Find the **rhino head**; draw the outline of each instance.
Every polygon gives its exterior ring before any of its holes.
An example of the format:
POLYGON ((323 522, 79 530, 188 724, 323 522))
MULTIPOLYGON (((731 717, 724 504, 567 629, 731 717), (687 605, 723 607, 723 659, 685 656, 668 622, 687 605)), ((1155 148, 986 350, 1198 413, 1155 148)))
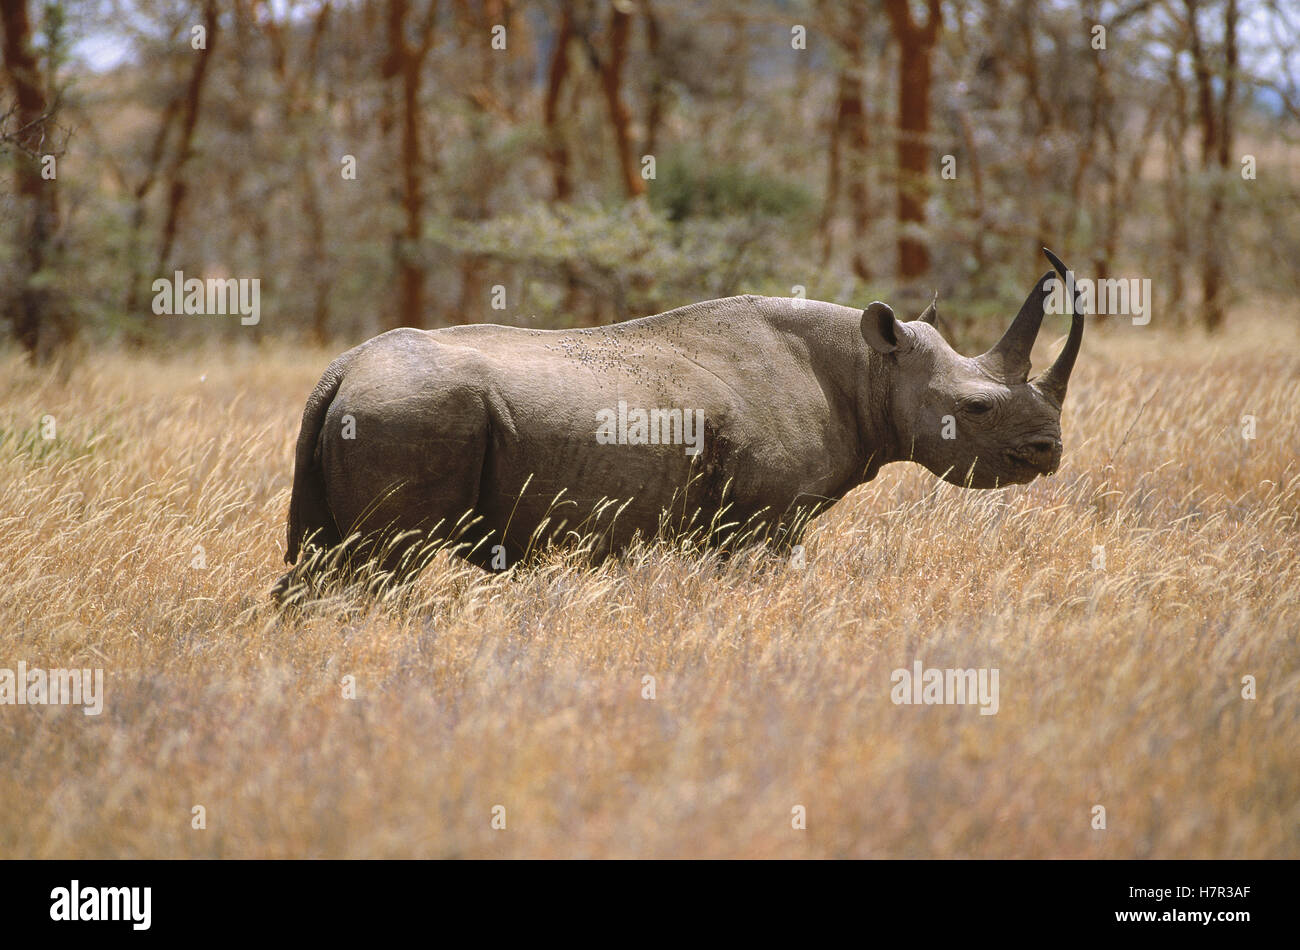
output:
MULTIPOLYGON (((892 417, 901 458, 918 462, 953 484, 983 489, 1032 481, 1036 476, 1053 474, 1059 465, 1062 451, 1060 416, 1068 381, 1081 344, 1084 317, 1076 300, 1068 340, 1050 369, 1030 380, 1030 355, 1054 282, 1051 270, 1041 277, 1004 335, 993 348, 978 357, 965 357, 953 350, 936 329, 936 310, 933 302, 918 320, 901 324, 887 305, 875 301, 864 310, 860 329, 869 346, 882 356, 892 378, 892 417)), ((1050 250, 1043 250, 1068 287, 1067 268, 1050 250)))

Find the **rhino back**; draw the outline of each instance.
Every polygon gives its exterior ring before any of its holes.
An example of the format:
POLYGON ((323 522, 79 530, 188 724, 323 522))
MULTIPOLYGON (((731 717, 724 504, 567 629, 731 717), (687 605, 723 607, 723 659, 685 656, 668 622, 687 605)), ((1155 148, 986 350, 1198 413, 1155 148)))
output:
POLYGON ((852 386, 828 365, 827 348, 847 356, 856 332, 857 311, 810 301, 805 311, 789 313, 789 301, 780 298, 736 297, 703 303, 639 320, 586 330, 547 331, 481 326, 434 332, 432 336, 475 347, 491 367, 486 380, 500 478, 492 487, 514 500, 522 478, 531 473, 537 493, 635 498, 647 511, 656 513, 689 478, 692 458, 682 445, 610 445, 597 442, 598 413, 655 409, 702 413, 706 434, 695 468, 733 479, 734 497, 747 504, 779 504, 796 489, 827 493, 837 487, 843 463, 859 456, 852 386))

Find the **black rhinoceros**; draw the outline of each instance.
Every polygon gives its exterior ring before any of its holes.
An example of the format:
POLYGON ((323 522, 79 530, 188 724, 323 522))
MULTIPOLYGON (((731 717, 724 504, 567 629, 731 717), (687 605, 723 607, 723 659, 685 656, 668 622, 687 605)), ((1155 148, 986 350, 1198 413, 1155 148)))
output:
MULTIPOLYGON (((509 566, 557 541, 583 536, 596 556, 619 552, 634 538, 686 533, 722 546, 749 538, 790 545, 809 519, 892 462, 914 461, 953 483, 979 489, 1026 482, 1055 471, 1061 459, 1060 410, 1082 338, 1083 317, 1075 307, 1067 343, 1049 370, 1029 381, 1029 355, 1056 281, 1049 270, 1038 282, 999 343, 973 359, 954 352, 936 329, 933 303, 917 321, 900 323, 887 305, 874 301, 864 310, 819 301, 751 296, 713 300, 600 328, 550 331, 492 325, 389 330, 333 360, 307 401, 297 445, 286 560, 294 564, 306 543, 332 549, 350 535, 373 539, 407 533, 385 556, 392 560, 417 541, 456 541, 458 553, 484 568, 509 566)), ((1065 280, 1068 269, 1050 252, 1045 252, 1065 280)))

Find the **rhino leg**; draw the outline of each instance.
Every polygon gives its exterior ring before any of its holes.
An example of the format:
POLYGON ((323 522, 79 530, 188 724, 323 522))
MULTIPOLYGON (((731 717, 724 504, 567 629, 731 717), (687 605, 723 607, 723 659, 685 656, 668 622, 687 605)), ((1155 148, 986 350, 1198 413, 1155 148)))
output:
POLYGON ((354 558, 378 556, 383 569, 396 572, 413 546, 430 542, 473 543, 480 524, 465 528, 474 519, 488 437, 488 415, 482 398, 472 387, 450 381, 428 380, 413 390, 409 376, 394 374, 376 381, 366 375, 354 387, 346 377, 327 413, 322 431, 321 452, 328 504, 345 538, 355 532, 362 537, 354 558))
POLYGON ((316 549, 278 582, 271 595, 279 601, 305 583, 309 597, 318 592, 319 574, 347 583, 365 563, 400 579, 422 565, 429 543, 468 546, 483 538, 485 529, 477 511, 490 420, 480 387, 483 373, 462 350, 439 345, 417 330, 398 330, 377 338, 336 360, 310 400, 300 437, 289 536, 289 561, 313 543, 316 549))

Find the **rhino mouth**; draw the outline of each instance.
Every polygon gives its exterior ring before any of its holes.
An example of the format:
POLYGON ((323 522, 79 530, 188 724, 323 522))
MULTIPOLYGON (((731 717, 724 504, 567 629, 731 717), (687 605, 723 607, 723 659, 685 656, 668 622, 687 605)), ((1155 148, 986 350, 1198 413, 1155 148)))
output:
POLYGON ((1057 471, 1059 464, 1059 458, 1044 459, 1040 453, 1026 450, 1009 450, 1004 454, 1013 475, 1018 481, 1028 482, 1039 476, 1047 477, 1053 474, 1057 471))
POLYGON ((947 480, 964 487, 983 489, 990 489, 1030 483, 1042 473, 1037 467, 1018 460, 1012 460, 1008 455, 1001 465, 983 461, 977 461, 963 478, 955 469, 943 477, 947 480))

